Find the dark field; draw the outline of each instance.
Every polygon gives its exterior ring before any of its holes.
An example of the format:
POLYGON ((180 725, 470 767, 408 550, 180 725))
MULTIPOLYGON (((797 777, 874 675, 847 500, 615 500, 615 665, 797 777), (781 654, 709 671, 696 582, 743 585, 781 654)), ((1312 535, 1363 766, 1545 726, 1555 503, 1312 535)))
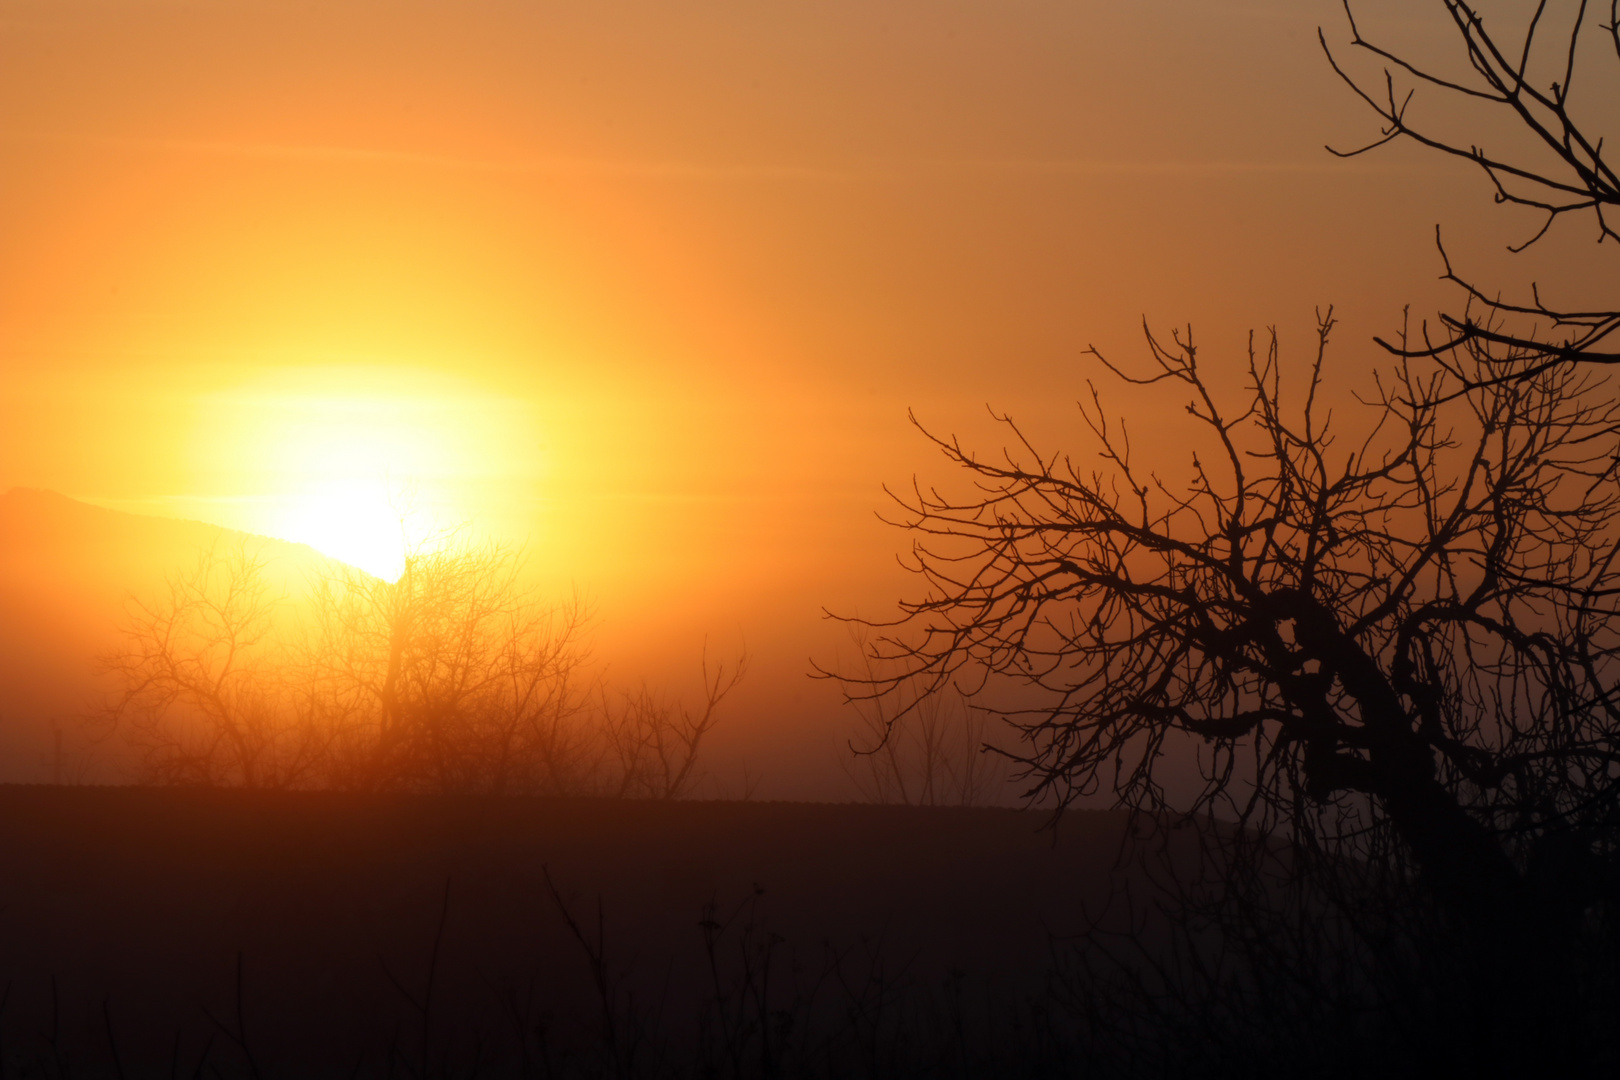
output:
POLYGON ((943 986, 970 996, 973 1011, 1039 1001, 1055 934, 1076 928, 1081 904, 1107 896, 1121 823, 1113 815, 1070 813, 1054 836, 1048 816, 1013 811, 812 804, 529 800, 20 786, 0 788, 0 980, 11 992, 0 1026, 7 1061, 49 1074, 209 1073, 434 1075, 658 1072, 657 1061, 697 1053, 700 1033, 734 1031, 755 1064, 732 1072, 771 1073, 771 1025, 788 1045, 813 1022, 847 1028, 853 1015, 937 998, 943 986), (587 938, 576 941, 547 883, 547 872, 587 938))

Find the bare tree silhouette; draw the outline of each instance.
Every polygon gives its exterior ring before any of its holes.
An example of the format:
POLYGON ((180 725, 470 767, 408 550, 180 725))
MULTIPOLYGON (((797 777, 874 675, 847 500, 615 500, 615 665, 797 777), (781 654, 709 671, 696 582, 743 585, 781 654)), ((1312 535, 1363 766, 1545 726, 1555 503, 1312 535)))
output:
POLYGON ((695 711, 650 689, 645 683, 633 691, 622 692, 617 703, 604 690, 600 712, 610 752, 617 767, 617 796, 668 799, 687 794, 698 777, 696 769, 702 742, 719 720, 718 708, 741 681, 747 672, 747 655, 741 653, 729 669, 722 663, 711 670, 706 650, 700 664, 704 694, 702 709, 695 711))
POLYGON ((1095 388, 1081 410, 1100 467, 1038 449, 1005 417, 1013 450, 982 459, 953 439, 928 437, 972 483, 961 496, 918 486, 901 498, 924 591, 872 640, 871 657, 888 674, 844 674, 851 698, 872 701, 923 691, 999 700, 1025 740, 1018 756, 1032 796, 1064 805, 1102 788, 1128 807, 1164 813, 1166 760, 1198 748, 1202 786, 1181 809, 1215 810, 1262 835, 1283 835, 1340 859, 1408 858, 1422 886, 1479 959, 1470 982, 1481 1047, 1492 1061, 1559 1063, 1582 1046, 1575 942, 1614 909, 1620 835, 1620 485, 1620 409, 1597 377, 1563 365, 1511 382, 1488 378, 1490 359, 1474 355, 1462 378, 1402 361, 1381 379, 1358 440, 1342 447, 1319 401, 1332 313, 1321 318, 1315 362, 1293 395, 1284 395, 1277 336, 1249 353, 1247 392, 1229 409, 1207 383, 1190 335, 1148 339, 1152 367, 1136 375, 1092 355, 1126 382, 1178 390, 1200 438, 1183 486, 1136 466, 1124 425, 1108 421, 1095 388))
POLYGON ((720 719, 720 706, 746 673, 746 655, 729 665, 702 664, 704 704, 695 711, 643 684, 635 691, 615 692, 587 670, 586 611, 578 599, 552 608, 537 602, 522 586, 518 556, 503 547, 442 544, 413 552, 393 582, 342 567, 315 584, 300 617, 270 594, 263 560, 248 546, 206 553, 191 572, 175 578, 163 603, 132 601, 122 649, 103 660, 121 688, 96 719, 103 733, 122 729, 141 752, 144 780, 165 784, 328 787, 354 790, 677 798, 692 792, 704 740, 720 719))
MULTIPOLYGON (((862 799, 879 804, 976 806, 987 800, 993 789, 1006 784, 1005 758, 990 747, 994 719, 960 692, 924 693, 914 700, 891 701, 896 695, 859 698, 852 702, 857 717, 852 736, 841 748, 840 761, 862 799)), ((862 678, 871 684, 891 666, 878 664, 868 647, 866 627, 853 623, 850 628, 862 678)))
MULTIPOLYGON (((1185 965, 1137 954, 1138 1022, 1170 996, 1207 1039, 1266 983, 1254 973, 1267 967, 1304 998, 1324 988, 1335 925, 1360 965, 1352 998, 1392 1001, 1403 987, 1453 996, 1446 1065, 1487 1074, 1544 1070, 1568 1075, 1614 1056, 1597 1034, 1613 1025, 1614 914, 1620 895, 1620 580, 1620 408, 1600 369, 1620 360, 1611 343, 1620 312, 1507 301, 1458 274, 1441 248, 1446 279, 1461 288, 1464 309, 1379 342, 1393 358, 1346 442, 1320 402, 1332 312, 1320 319, 1315 363, 1286 394, 1277 337, 1250 348, 1244 394, 1229 402, 1207 380, 1191 335, 1147 336, 1150 367, 1136 374, 1090 354, 1125 382, 1174 392, 1197 428, 1188 481, 1177 483, 1134 462, 1125 423, 1109 419, 1094 386, 1080 409, 1098 463, 1039 448, 1005 415, 1010 449, 993 458, 924 431, 968 485, 961 493, 918 485, 899 497, 922 589, 872 641, 870 666, 840 675, 853 702, 889 702, 890 729, 932 695, 997 700, 1025 737, 1019 757, 1030 796, 1064 806, 1095 792, 1160 817, 1172 810, 1166 763, 1197 751, 1199 783, 1174 809, 1216 812, 1233 824, 1201 832, 1220 889, 1171 884, 1160 897, 1185 965), (1379 976, 1381 947, 1409 949, 1429 983, 1379 976), (1235 983, 1218 974, 1233 954, 1244 973, 1235 983)), ((1539 226, 1515 251, 1540 241, 1557 221, 1588 214, 1608 240, 1620 191, 1600 130, 1620 80, 1620 6, 1522 4, 1523 19, 1505 32, 1463 0, 1440 0, 1465 65, 1412 60, 1364 35, 1348 2, 1351 49, 1383 66, 1375 81, 1320 38, 1334 69, 1383 120, 1381 136, 1347 157, 1402 139, 1474 163, 1491 181, 1498 201, 1540 212, 1539 226), (1488 147, 1448 126, 1495 115, 1502 144, 1488 147), (1423 113, 1412 104, 1431 95, 1474 108, 1423 113)), ((1163 1043, 1160 1013, 1144 1028, 1163 1043)))
POLYGON ((555 609, 536 604, 520 587, 518 557, 506 549, 445 544, 412 552, 399 578, 391 583, 348 569, 321 581, 315 597, 315 628, 305 644, 302 678, 339 734, 332 756, 330 782, 341 787, 451 791, 577 793, 588 788, 598 764, 585 716, 588 691, 580 672, 588 657, 583 642, 586 613, 578 600, 555 609))
POLYGON ((286 642, 272 633, 277 599, 265 580, 263 554, 246 540, 225 549, 209 549, 188 571, 170 577, 166 597, 149 603, 132 598, 127 605, 122 648, 100 657, 100 667, 122 686, 92 721, 105 733, 123 727, 139 751, 145 778, 161 783, 286 787, 308 783, 331 741, 332 731, 312 710, 312 701, 287 680, 286 642))
MULTIPOLYGON (((1605 156, 1606 127, 1616 119, 1611 106, 1620 86, 1620 4, 1609 0, 1606 23, 1599 5, 1580 0, 1575 4, 1523 3, 1488 24, 1478 5, 1458 0, 1439 0, 1455 29, 1456 56, 1413 59, 1364 36, 1349 1, 1345 0, 1351 52, 1371 57, 1380 68, 1378 75, 1353 71, 1347 54, 1336 54, 1324 30, 1318 36, 1336 73, 1381 118, 1381 136, 1364 146, 1332 152, 1352 157, 1403 140, 1474 164, 1489 180, 1497 203, 1526 208, 1540 215, 1539 227, 1510 250, 1521 251, 1540 241, 1560 219, 1584 217, 1595 224, 1597 241, 1620 240, 1612 218, 1620 203, 1620 177, 1605 156), (1412 114, 1432 98, 1449 107, 1420 120, 1412 114), (1519 26, 1497 29, 1517 13, 1519 26)), ((1437 332, 1424 327, 1417 341, 1380 342, 1396 356, 1433 358, 1447 368, 1459 387, 1479 380, 1531 378, 1550 367, 1568 363, 1611 365, 1620 361, 1613 339, 1620 326, 1620 309, 1584 310, 1547 302, 1534 285, 1527 300, 1512 302, 1457 272, 1441 244, 1444 278, 1463 292, 1463 310, 1440 314, 1437 332)))

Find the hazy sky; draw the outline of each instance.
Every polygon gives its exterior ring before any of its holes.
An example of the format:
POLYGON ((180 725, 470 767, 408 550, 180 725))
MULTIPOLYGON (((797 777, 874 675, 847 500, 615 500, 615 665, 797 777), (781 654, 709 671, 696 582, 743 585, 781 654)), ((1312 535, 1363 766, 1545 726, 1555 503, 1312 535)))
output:
MULTIPOLYGON (((763 741, 772 724, 829 742, 832 688, 803 679, 807 654, 826 655, 838 636, 818 608, 882 612, 905 586, 891 559, 906 539, 875 521, 882 485, 937 468, 904 416, 992 441, 983 405, 1012 410, 1054 444, 1070 433, 1090 343, 1129 358, 1144 316, 1160 327, 1192 323, 1211 365, 1239 365, 1246 330, 1274 323, 1303 357, 1316 304, 1336 304, 1343 319, 1332 373, 1346 399, 1376 357, 1367 338, 1436 303, 1433 227, 1442 224, 1454 253, 1504 286, 1548 276, 1574 288, 1615 282, 1581 226, 1509 266, 1501 250, 1534 224, 1491 206, 1484 182, 1460 167, 1397 148, 1348 163, 1324 152, 1377 133, 1321 57, 1315 30, 1347 39, 1338 3, 1164 0, 869 3, 231 2, 0 0, 0 486, 43 486, 122 508, 193 517, 284 536, 378 568, 387 562, 391 506, 524 542, 548 588, 577 582, 595 602, 606 655, 632 667, 746 641, 758 664, 731 753, 775 760, 763 741)), ((1447 43, 1422 4, 1362 4, 1369 29, 1417 51, 1447 43)), ((1111 398, 1172 447, 1179 401, 1119 393, 1111 398)))

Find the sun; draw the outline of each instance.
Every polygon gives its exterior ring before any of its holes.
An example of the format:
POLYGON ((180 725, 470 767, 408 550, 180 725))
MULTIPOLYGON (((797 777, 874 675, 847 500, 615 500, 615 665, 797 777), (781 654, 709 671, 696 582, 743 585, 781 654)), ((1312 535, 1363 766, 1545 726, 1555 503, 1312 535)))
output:
POLYGON ((326 394, 284 400, 274 411, 280 414, 264 439, 279 476, 265 517, 268 534, 307 544, 332 557, 390 581, 402 572, 406 550, 414 536, 435 523, 420 520, 435 515, 417 503, 416 491, 425 487, 442 506, 447 476, 466 471, 458 456, 456 432, 430 401, 390 394, 367 396, 326 394))
POLYGON ((211 487, 232 492, 239 509, 232 524, 266 535, 308 545, 331 557, 390 581, 402 572, 407 550, 487 515, 490 492, 510 480, 510 462, 522 456, 522 444, 533 439, 507 402, 444 375, 382 368, 346 369, 328 367, 270 371, 209 403, 208 421, 198 432, 194 453, 214 471, 211 487))
POLYGON ((303 542, 329 556, 391 582, 403 572, 407 547, 412 543, 409 517, 385 481, 368 481, 362 478, 341 478, 327 482, 312 483, 307 490, 283 498, 270 527, 278 536, 303 542))

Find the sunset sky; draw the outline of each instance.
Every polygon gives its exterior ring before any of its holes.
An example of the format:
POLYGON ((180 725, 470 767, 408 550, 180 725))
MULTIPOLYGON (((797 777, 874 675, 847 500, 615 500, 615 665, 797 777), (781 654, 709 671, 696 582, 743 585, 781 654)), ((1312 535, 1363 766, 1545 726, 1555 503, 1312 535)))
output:
MULTIPOLYGON (((756 664, 728 750, 781 774, 799 748, 837 741, 835 688, 803 677, 841 639, 820 608, 883 614, 909 586, 892 559, 907 538, 876 521, 883 486, 940 470, 905 414, 997 449, 984 405, 1014 413, 1052 446, 1072 438, 1091 343, 1125 360, 1139 347, 1141 324, 1193 326, 1210 366, 1236 374, 1248 330, 1274 324, 1303 358, 1318 304, 1342 315, 1331 377, 1347 405, 1378 355, 1369 338, 1439 304, 1436 224, 1458 262, 1507 287, 1537 279, 1573 290, 1615 285, 1581 224, 1513 262, 1503 252, 1535 223, 1491 205, 1485 181, 1460 166, 1397 147, 1345 162, 1325 152, 1376 137, 1375 122, 1333 76, 1315 39, 1347 40, 1339 4, 1328 0, 741 4, 241 0, 227 4, 115 0, 0 1, 0 488, 40 486, 117 509, 192 518, 300 542, 383 575, 399 563, 400 536, 459 526, 524 547, 542 590, 582 589, 596 610, 603 659, 629 667, 694 665, 699 648, 750 649, 756 664)), ((1104 389, 1170 462, 1181 401, 1104 389)), ((1367 31, 1441 49, 1444 27, 1388 0, 1362 5, 1367 31)))

